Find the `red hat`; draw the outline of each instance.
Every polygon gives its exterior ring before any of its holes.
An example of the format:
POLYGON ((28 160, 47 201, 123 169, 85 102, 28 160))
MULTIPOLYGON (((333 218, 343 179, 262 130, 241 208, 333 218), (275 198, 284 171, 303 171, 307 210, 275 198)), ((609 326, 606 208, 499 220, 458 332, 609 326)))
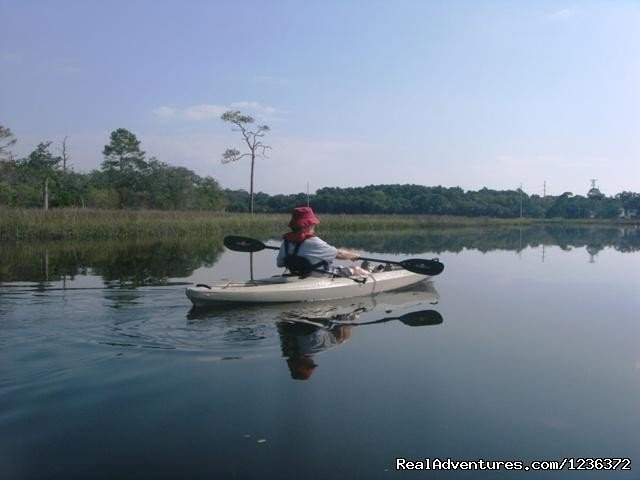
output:
POLYGON ((298 207, 293 209, 291 221, 289 222, 289 226, 293 229, 305 229, 313 225, 316 225, 320 223, 319 219, 315 215, 313 211, 310 207, 298 207))

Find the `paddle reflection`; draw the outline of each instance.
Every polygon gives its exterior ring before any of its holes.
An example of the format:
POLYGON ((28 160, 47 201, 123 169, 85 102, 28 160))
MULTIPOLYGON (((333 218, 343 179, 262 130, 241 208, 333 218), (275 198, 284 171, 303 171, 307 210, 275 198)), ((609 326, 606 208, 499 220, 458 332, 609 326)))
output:
POLYGON ((331 318, 315 317, 302 317, 290 316, 279 321, 277 325, 282 351, 292 378, 296 380, 308 380, 317 366, 314 359, 315 355, 344 343, 351 338, 353 331, 356 327, 394 321, 398 321, 412 327, 443 324, 443 319, 440 313, 434 310, 425 310, 409 312, 398 316, 391 316, 368 321, 358 321, 361 315, 367 309, 357 309, 350 313, 337 315, 331 318))

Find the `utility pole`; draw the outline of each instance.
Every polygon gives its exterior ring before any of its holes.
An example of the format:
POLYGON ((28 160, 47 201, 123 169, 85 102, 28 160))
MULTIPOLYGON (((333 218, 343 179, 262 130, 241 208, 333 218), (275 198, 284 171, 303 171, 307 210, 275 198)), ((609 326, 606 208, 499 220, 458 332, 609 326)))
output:
POLYGON ((547 197, 546 196, 546 179, 543 183, 543 198, 547 197))
POLYGON ((523 195, 522 187, 522 183, 520 183, 520 218, 524 217, 523 216, 523 200, 522 193, 523 195))

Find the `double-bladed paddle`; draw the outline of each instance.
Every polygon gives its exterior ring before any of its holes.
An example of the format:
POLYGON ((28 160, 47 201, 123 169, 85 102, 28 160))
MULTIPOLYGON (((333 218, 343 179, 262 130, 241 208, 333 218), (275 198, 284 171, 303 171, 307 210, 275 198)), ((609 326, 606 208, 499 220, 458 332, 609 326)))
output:
MULTIPOLYGON (((364 257, 360 257, 361 260, 398 265, 407 270, 421 275, 434 276, 440 274, 444 269, 444 265, 437 259, 409 259, 401 261, 394 261, 364 257)), ((250 253, 260 251, 266 249, 279 250, 279 247, 267 245, 260 241, 252 238, 237 236, 226 236, 223 242, 225 246, 231 250, 250 253)))

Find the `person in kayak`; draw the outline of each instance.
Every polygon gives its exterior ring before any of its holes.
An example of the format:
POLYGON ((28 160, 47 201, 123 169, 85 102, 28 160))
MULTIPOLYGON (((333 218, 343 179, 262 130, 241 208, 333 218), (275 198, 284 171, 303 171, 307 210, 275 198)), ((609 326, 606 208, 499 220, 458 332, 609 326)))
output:
POLYGON ((320 222, 310 207, 298 207, 293 210, 289 226, 292 231, 285 234, 277 258, 277 267, 287 267, 292 273, 307 276, 313 272, 316 272, 341 276, 368 275, 369 271, 357 266, 349 267, 332 265, 335 259, 340 259, 356 261, 360 258, 358 253, 332 246, 315 235, 315 228, 320 222))

